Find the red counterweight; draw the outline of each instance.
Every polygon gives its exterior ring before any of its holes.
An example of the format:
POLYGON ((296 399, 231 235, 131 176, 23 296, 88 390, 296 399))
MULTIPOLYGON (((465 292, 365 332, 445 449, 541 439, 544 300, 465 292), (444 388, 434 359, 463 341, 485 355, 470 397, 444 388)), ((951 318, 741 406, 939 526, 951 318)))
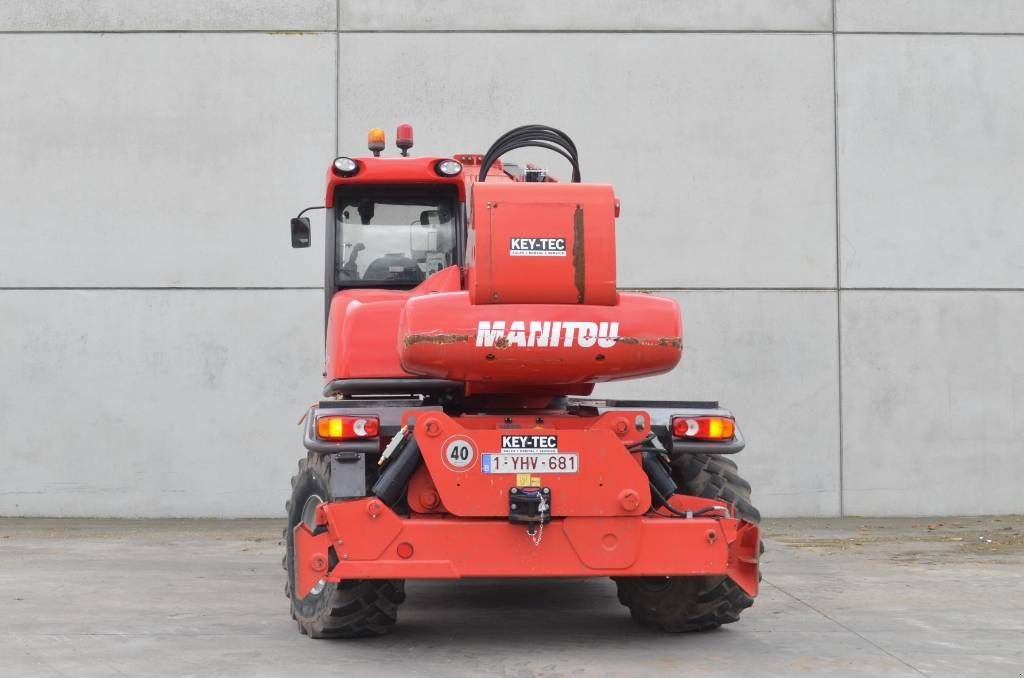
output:
POLYGON ((480 383, 551 385, 555 390, 562 385, 607 381, 669 372, 681 359, 682 327, 679 308, 674 300, 635 293, 622 293, 614 306, 555 304, 472 304, 467 292, 452 292, 412 297, 405 302, 398 329, 400 362, 409 373, 480 383))
POLYGON ((476 383, 542 385, 556 392, 565 386, 658 374, 672 369, 682 357, 682 326, 676 301, 642 294, 619 294, 615 278, 615 197, 611 186, 595 184, 527 183, 477 183, 471 192, 471 242, 467 263, 467 291, 409 297, 404 306, 398 329, 399 360, 408 373, 476 383))
POLYGON ((615 197, 611 185, 547 183, 477 183, 472 190, 470 245, 467 266, 467 286, 472 304, 567 304, 616 305, 615 197))

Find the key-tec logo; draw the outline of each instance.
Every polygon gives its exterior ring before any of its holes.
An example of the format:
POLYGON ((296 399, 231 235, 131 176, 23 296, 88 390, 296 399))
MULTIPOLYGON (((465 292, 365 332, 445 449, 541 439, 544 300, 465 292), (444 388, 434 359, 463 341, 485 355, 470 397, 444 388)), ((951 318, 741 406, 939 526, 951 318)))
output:
POLYGON ((509 256, 566 256, 566 238, 562 237, 541 238, 537 237, 511 237, 510 242, 509 256))

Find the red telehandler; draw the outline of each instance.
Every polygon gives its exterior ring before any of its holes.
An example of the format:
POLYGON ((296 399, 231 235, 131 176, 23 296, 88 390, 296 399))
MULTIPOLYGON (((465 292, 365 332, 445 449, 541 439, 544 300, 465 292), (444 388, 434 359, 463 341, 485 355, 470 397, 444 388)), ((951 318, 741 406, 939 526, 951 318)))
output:
MULTIPOLYGON (((732 415, 714 402, 589 399, 595 383, 669 372, 682 357, 682 322, 674 300, 616 290, 615 225, 620 205, 610 185, 582 183, 576 146, 563 132, 541 125, 520 126, 500 137, 485 154, 411 158, 412 128, 401 124, 396 138, 401 157, 379 157, 385 147, 383 130, 369 132, 370 157, 337 157, 327 174, 325 246, 326 380, 323 399, 304 416, 304 457, 293 479, 285 537, 286 590, 299 630, 315 638, 381 635, 395 623, 406 579, 481 577, 612 577, 623 605, 645 626, 672 632, 711 629, 736 620, 758 592, 759 514, 750 502, 750 487, 727 456, 743 449, 744 441, 732 415), (558 182, 543 169, 501 163, 503 154, 529 145, 557 152, 572 164, 572 182, 558 182)), ((312 230, 304 209, 291 223, 292 247, 310 247, 312 230)))

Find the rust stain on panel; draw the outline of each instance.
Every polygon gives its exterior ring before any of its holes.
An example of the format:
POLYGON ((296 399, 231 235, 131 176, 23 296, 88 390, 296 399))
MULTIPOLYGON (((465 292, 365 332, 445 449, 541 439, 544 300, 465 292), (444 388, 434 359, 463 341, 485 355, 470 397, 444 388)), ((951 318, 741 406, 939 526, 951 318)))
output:
POLYGON ((470 341, 470 336, 466 334, 412 334, 403 339, 406 346, 425 343, 430 344, 445 345, 470 341))
POLYGON ((679 337, 642 337, 620 336, 613 338, 616 342, 627 345, 632 345, 655 346, 669 348, 682 348, 682 339, 679 337))
POLYGON ((583 304, 585 295, 585 263, 584 240, 584 213, 581 205, 577 205, 574 214, 573 234, 572 263, 574 270, 574 283, 577 290, 578 303, 583 304))

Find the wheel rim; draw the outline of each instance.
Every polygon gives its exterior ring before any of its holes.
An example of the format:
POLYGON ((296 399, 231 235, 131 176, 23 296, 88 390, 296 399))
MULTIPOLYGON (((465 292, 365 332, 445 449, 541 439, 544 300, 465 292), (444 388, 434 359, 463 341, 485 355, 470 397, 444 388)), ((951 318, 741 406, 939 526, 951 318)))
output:
MULTIPOLYGON (((319 495, 313 492, 305 501, 300 512, 298 524, 303 524, 312 531, 316 529, 315 518, 317 507, 325 500, 319 495)), ((315 583, 313 587, 303 599, 303 600, 317 596, 323 592, 326 582, 322 579, 315 583)), ((289 555, 291 559, 292 568, 289 572, 289 584, 294 593, 294 556, 293 551, 289 551, 289 555)))
POLYGON ((315 516, 317 507, 324 502, 323 498, 314 493, 309 496, 304 503, 300 517, 300 521, 304 524, 312 531, 316 528, 315 516))

